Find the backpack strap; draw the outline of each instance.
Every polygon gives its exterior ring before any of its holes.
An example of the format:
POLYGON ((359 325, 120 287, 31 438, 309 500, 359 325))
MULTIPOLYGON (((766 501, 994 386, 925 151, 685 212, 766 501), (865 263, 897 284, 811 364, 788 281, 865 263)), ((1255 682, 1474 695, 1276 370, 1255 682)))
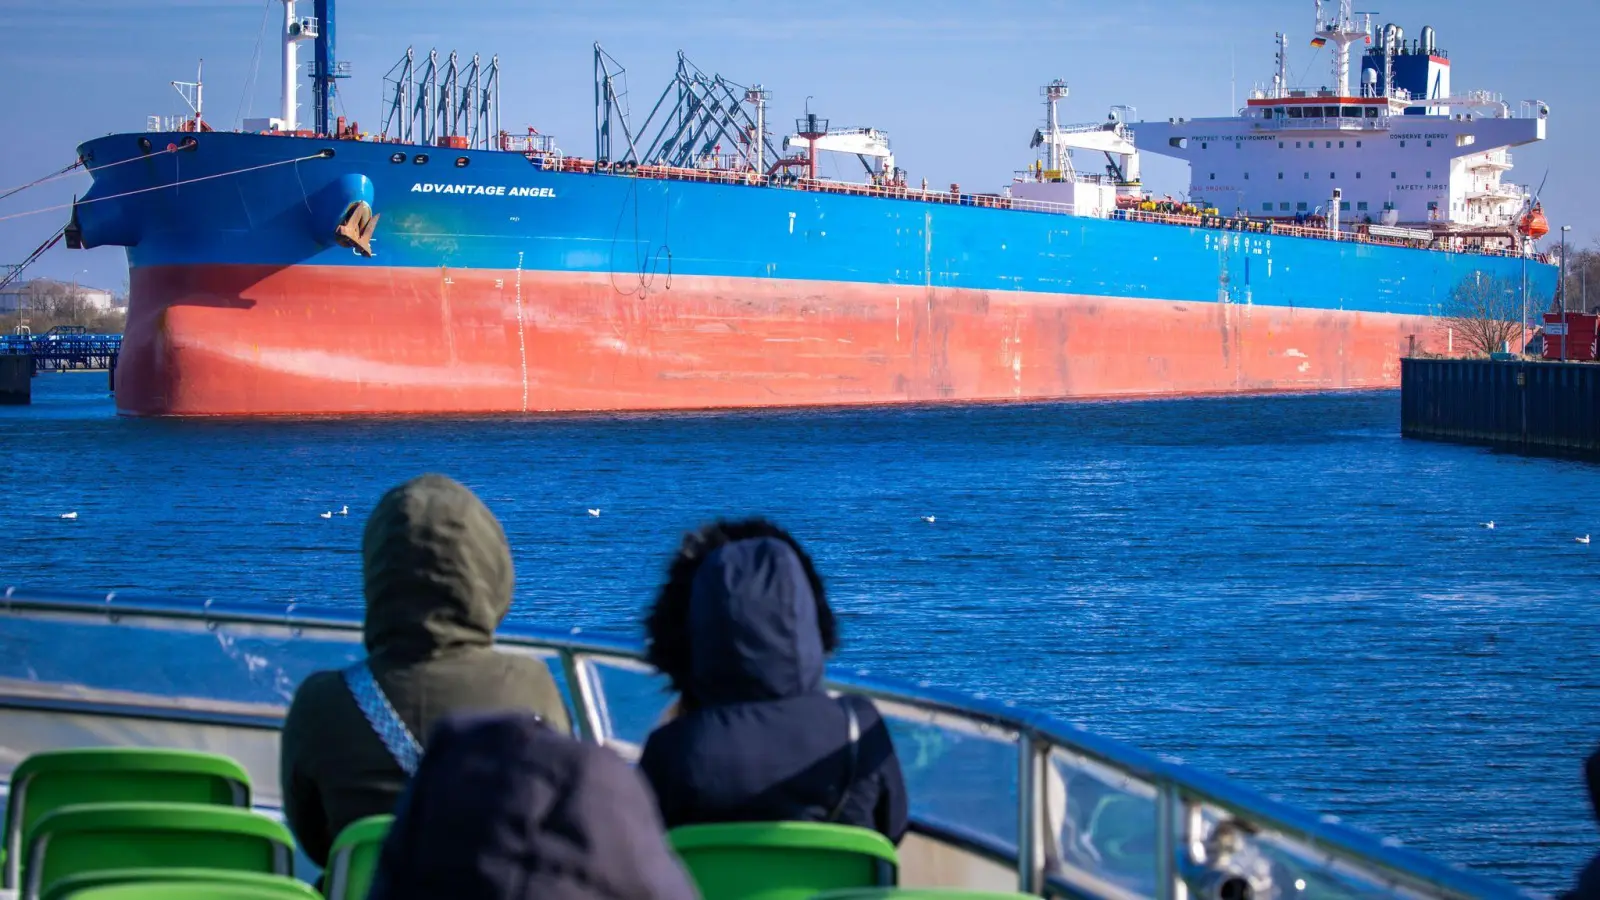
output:
POLYGON ((859 752, 860 726, 855 706, 850 695, 842 695, 836 700, 845 711, 848 722, 848 760, 845 778, 840 790, 838 799, 824 822, 836 822, 842 812, 856 779, 859 752))
POLYGON ((398 765, 409 778, 416 773, 422 754, 422 748, 389 701, 367 663, 363 659, 342 670, 345 683, 367 721, 398 765))

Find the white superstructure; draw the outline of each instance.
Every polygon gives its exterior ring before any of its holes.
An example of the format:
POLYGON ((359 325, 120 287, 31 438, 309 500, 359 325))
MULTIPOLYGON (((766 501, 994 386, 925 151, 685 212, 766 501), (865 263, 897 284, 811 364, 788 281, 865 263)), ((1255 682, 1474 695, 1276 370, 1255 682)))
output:
POLYGON ((1279 33, 1276 70, 1270 86, 1255 88, 1236 116, 1138 122, 1121 106, 1102 124, 1062 127, 1056 123, 1055 103, 1066 96, 1065 84, 1055 81, 1043 88, 1049 108, 1046 126, 1034 134, 1033 147, 1043 147, 1046 159, 1018 176, 1008 190, 1012 197, 1072 204, 1078 215, 1103 215, 1109 209, 1152 205, 1140 194, 1137 149, 1187 161, 1192 169, 1189 196, 1178 205, 1230 217, 1358 228, 1389 227, 1439 238, 1453 246, 1517 249, 1516 225, 1531 202, 1526 188, 1503 179, 1513 166, 1510 148, 1546 139, 1547 104, 1526 100, 1516 108, 1488 92, 1451 93, 1449 55, 1436 46, 1434 29, 1423 27, 1419 39, 1407 42, 1403 30, 1391 23, 1374 34, 1369 14, 1352 12, 1350 0, 1317 1, 1313 47, 1330 50, 1329 85, 1297 88, 1288 85, 1287 40, 1279 33), (1107 161, 1103 174, 1074 167, 1084 151, 1107 161), (1351 68, 1351 49, 1363 48, 1359 67, 1351 68))
POLYGON ((1347 225, 1381 224, 1428 230, 1479 245, 1513 247, 1515 226, 1529 199, 1525 188, 1502 180, 1513 164, 1509 148, 1545 139, 1548 106, 1533 100, 1514 111, 1500 97, 1482 92, 1451 94, 1449 56, 1435 46, 1433 29, 1424 27, 1421 39, 1407 44, 1402 30, 1390 24, 1374 37, 1368 19, 1356 20, 1343 0, 1338 14, 1325 20, 1319 0, 1316 46, 1333 46, 1333 87, 1292 88, 1283 83, 1284 55, 1280 38, 1279 73, 1271 87, 1254 90, 1237 116, 1134 123, 1131 127, 1142 150, 1187 160, 1191 167, 1190 201, 1216 208, 1224 214, 1283 220, 1338 214, 1347 225), (1364 47, 1358 86, 1349 84, 1348 48, 1359 40, 1364 47), (1343 194, 1337 211, 1328 208, 1335 187, 1343 194))

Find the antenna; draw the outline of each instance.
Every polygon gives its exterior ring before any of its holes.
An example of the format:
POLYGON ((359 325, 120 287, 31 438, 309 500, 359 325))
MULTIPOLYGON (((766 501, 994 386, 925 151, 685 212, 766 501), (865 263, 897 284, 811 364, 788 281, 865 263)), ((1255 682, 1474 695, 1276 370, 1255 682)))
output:
POLYGON ((1339 96, 1349 96, 1349 46, 1359 40, 1371 42, 1371 13, 1353 13, 1351 0, 1338 0, 1338 13, 1324 20, 1322 0, 1315 0, 1317 18, 1314 47, 1326 42, 1333 42, 1332 60, 1333 64, 1334 86, 1339 96))
POLYGON ((198 132, 202 130, 203 114, 203 58, 201 58, 197 67, 196 81, 192 82, 172 81, 171 85, 184 100, 189 107, 194 117, 194 131, 198 132))
POLYGON ((1281 31, 1274 35, 1278 48, 1275 54, 1275 60, 1277 64, 1277 71, 1274 77, 1274 87, 1273 98, 1280 98, 1287 96, 1288 86, 1288 63, 1287 56, 1288 52, 1287 35, 1281 31))

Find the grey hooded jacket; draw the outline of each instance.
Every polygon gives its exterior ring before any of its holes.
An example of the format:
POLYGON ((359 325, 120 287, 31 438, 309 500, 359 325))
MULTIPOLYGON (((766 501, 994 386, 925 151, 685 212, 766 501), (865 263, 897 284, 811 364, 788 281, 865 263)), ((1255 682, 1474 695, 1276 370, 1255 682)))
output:
MULTIPOLYGON (((532 711, 560 734, 570 729, 559 689, 544 662, 492 650, 492 635, 508 611, 512 599, 513 571, 509 546, 498 520, 470 490, 445 476, 427 474, 392 489, 380 501, 366 523, 362 542, 367 662, 377 682, 411 733, 422 742, 442 717, 459 712, 532 711)), ((281 735, 280 774, 285 816, 307 857, 324 866, 332 840, 344 826, 366 816, 393 812, 407 778, 359 708, 339 671, 322 671, 310 675, 296 691, 281 735)))

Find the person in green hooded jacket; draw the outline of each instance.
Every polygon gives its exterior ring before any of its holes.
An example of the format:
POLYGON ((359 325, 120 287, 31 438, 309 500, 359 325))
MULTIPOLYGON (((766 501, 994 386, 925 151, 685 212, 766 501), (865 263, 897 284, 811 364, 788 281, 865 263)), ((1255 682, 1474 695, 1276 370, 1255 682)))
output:
POLYGON ((559 734, 571 731, 563 700, 548 667, 538 659, 493 650, 493 633, 510 609, 513 587, 513 567, 508 543, 498 519, 468 488, 442 475, 423 475, 392 489, 381 499, 365 525, 362 541, 365 614, 363 630, 366 658, 343 670, 314 672, 296 690, 282 733, 280 772, 284 815, 307 857, 324 867, 332 841, 343 827, 365 816, 392 813, 422 750, 418 737, 429 735, 438 719, 460 712, 533 711, 559 734))

